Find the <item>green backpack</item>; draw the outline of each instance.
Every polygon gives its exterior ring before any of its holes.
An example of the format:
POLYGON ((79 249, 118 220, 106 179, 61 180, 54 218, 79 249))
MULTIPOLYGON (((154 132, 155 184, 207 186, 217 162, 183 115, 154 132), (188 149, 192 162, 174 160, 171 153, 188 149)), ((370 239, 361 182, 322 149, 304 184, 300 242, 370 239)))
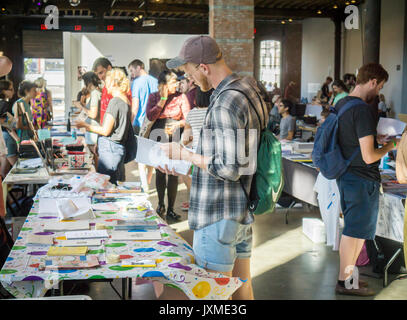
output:
MULTIPOLYGON (((273 212, 283 190, 284 186, 282 159, 281 143, 270 130, 265 127, 260 134, 260 141, 257 154, 257 169, 255 174, 253 177, 249 194, 245 189, 241 178, 239 181, 249 203, 248 208, 251 213, 257 215, 273 212)), ((230 90, 237 91, 244 95, 255 112, 261 125, 261 119, 255 107, 250 99, 243 91, 235 89, 226 89, 226 91, 230 90)), ((263 114, 265 117, 263 101, 256 90, 257 95, 262 106, 263 114)))

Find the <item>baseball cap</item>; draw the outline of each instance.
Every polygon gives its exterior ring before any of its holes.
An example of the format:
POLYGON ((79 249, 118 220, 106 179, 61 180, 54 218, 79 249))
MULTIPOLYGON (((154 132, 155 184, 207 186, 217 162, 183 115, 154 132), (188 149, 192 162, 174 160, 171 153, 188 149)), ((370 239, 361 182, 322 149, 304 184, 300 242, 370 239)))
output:
POLYGON ((213 64, 220 59, 222 55, 219 47, 214 39, 208 36, 201 36, 189 37, 184 43, 178 56, 170 60, 166 63, 167 68, 174 69, 179 67, 189 62, 197 64, 213 64))

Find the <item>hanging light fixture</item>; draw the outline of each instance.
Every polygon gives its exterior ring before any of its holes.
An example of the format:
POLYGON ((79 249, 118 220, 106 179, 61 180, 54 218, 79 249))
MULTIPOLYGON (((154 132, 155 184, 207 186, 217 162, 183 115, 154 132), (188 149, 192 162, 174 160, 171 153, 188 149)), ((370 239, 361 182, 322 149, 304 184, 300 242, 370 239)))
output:
POLYGON ((70 5, 74 7, 78 6, 81 2, 81 0, 69 0, 70 5))

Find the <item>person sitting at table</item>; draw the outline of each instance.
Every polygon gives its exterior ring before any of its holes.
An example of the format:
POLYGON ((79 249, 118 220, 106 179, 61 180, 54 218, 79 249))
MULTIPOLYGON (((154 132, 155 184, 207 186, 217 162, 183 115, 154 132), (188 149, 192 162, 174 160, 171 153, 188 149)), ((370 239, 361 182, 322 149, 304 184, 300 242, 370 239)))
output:
POLYGON ((338 101, 344 98, 349 95, 349 93, 348 89, 345 84, 342 80, 335 80, 332 85, 334 96, 332 104, 334 106, 336 105, 338 101))
MULTIPOLYGON (((21 141, 26 140, 30 140, 32 137, 32 133, 26 118, 23 114, 23 110, 18 107, 18 103, 22 103, 24 107, 24 111, 28 116, 29 121, 33 122, 33 117, 30 106, 30 101, 36 97, 37 93, 35 84, 32 81, 25 80, 20 83, 18 90, 18 95, 20 98, 14 104, 12 110, 14 116, 17 123, 17 134, 21 141)), ((36 125, 34 122, 34 128, 36 125)))
POLYGON ((86 128, 87 131, 95 133, 99 135, 98 144, 98 151, 99 157, 97 167, 97 173, 105 174, 110 176, 110 182, 115 184, 119 181, 125 181, 125 176, 124 159, 126 150, 125 146, 130 128, 131 124, 131 113, 130 102, 126 95, 129 90, 130 83, 123 70, 118 68, 114 68, 107 72, 105 85, 108 93, 114 97, 110 100, 104 117, 102 126, 89 124, 84 121, 79 121, 75 124, 77 128, 86 128))
MULTIPOLYGON (((75 107, 84 112, 87 116, 86 123, 96 126, 100 123, 100 113, 101 91, 99 87, 101 82, 98 77, 94 72, 90 71, 82 75, 82 79, 84 82, 86 89, 86 91, 90 93, 90 97, 84 108, 79 100, 74 102, 75 107)), ((98 136, 96 133, 86 132, 85 135, 85 141, 94 157, 95 165, 97 168, 97 154, 96 150, 97 146, 98 136)))
POLYGON ((280 130, 279 139, 282 140, 293 140, 295 131, 295 118, 291 115, 294 109, 294 105, 290 100, 284 99, 279 103, 279 110, 278 108, 279 113, 282 117, 280 123, 280 130))

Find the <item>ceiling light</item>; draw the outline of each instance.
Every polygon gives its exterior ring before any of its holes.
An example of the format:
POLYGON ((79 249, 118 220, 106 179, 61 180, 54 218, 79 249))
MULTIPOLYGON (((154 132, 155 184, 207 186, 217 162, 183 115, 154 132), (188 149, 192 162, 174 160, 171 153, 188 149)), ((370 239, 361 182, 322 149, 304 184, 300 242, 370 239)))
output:
POLYGON ((132 20, 135 22, 136 22, 140 19, 137 17, 136 17, 132 20))
POLYGON ((293 22, 293 18, 292 20, 290 17, 289 22, 293 22))
POLYGON ((318 9, 317 14, 322 14, 322 12, 323 11, 319 10, 318 9))
POLYGON ((339 7, 336 5, 334 5, 333 8, 336 9, 339 7))
POLYGON ((74 7, 78 6, 80 4, 81 0, 69 0, 70 5, 74 7))
POLYGON ((156 22, 155 24, 155 20, 144 20, 142 24, 143 27, 150 27, 155 26, 156 22))
POLYGON ((287 23, 283 20, 283 21, 280 22, 283 24, 287 23))
POLYGON ((144 18, 143 17, 143 15, 141 14, 137 17, 140 19, 144 18))

